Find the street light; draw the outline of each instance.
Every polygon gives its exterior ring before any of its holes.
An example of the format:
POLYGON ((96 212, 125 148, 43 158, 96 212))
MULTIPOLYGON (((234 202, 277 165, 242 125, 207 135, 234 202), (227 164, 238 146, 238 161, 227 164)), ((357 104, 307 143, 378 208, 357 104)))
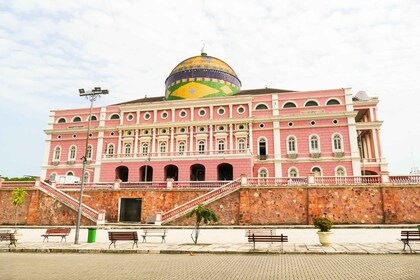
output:
POLYGON ((82 203, 83 193, 85 181, 85 176, 87 161, 88 147, 90 130, 91 124, 91 120, 93 104, 96 99, 102 95, 110 93, 106 90, 103 90, 99 87, 95 87, 95 88, 89 91, 85 91, 84 89, 79 89, 79 95, 84 96, 91 102, 89 114, 87 133, 86 137, 84 155, 82 158, 83 162, 81 182, 81 187, 80 192, 79 203, 78 214, 76 223, 75 244, 78 244, 79 240, 79 234, 81 221, 82 211, 82 203))

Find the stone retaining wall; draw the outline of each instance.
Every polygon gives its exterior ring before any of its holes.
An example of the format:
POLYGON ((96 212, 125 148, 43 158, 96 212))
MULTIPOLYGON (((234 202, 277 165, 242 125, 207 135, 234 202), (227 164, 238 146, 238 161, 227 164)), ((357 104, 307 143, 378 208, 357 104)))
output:
MULTIPOLYGON (((374 187, 335 187, 245 187, 217 201, 210 203, 208 207, 212 209, 220 219, 219 225, 282 225, 286 224, 301 225, 311 224, 312 217, 326 213, 336 224, 381 224, 420 223, 420 186, 412 186, 396 187, 392 186, 374 187)), ((97 190, 85 189, 84 203, 96 210, 106 210, 106 222, 118 222, 119 198, 142 198, 141 222, 145 224, 147 216, 154 215, 158 211, 167 211, 192 199, 207 192, 203 190, 146 190, 142 189, 126 190, 97 190)), ((23 206, 19 208, 18 224, 33 225, 74 225, 77 216, 76 212, 45 194, 34 188, 27 188, 28 195, 23 206)), ((14 224, 15 214, 15 208, 11 202, 11 189, 0 188, 0 200, 2 206, 0 210, 0 224, 14 224)), ((170 223, 172 225, 192 225, 195 220, 182 217, 170 223)), ((79 191, 66 190, 68 194, 78 199, 79 191)), ((92 222, 82 218, 82 225, 88 225, 92 222)))

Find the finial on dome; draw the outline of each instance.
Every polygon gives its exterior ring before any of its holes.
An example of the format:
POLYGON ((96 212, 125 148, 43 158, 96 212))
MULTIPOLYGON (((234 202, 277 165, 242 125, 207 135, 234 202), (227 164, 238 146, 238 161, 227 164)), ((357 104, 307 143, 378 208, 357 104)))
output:
POLYGON ((205 44, 204 40, 202 40, 203 44, 203 46, 201 50, 201 56, 207 56, 207 53, 205 53, 204 48, 205 48, 205 44))

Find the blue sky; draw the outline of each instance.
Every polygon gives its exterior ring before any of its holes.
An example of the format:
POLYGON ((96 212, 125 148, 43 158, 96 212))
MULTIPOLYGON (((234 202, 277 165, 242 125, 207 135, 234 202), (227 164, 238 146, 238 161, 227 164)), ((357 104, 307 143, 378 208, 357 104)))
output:
POLYGON ((420 0, 346 1, 191 1, 104 1, 2 0, 0 4, 0 174, 6 176, 39 175, 45 148, 45 135, 42 130, 47 129, 49 110, 88 107, 89 103, 78 95, 78 87, 88 89, 98 86, 109 89, 110 93, 95 103, 100 106, 139 98, 164 95, 164 82, 168 74, 180 61, 200 53, 202 41, 206 41, 206 52, 227 62, 238 74, 244 89, 267 87, 298 90, 312 90, 351 87, 354 94, 361 90, 379 98, 379 119, 384 121, 381 131, 382 148, 392 174, 408 174, 412 166, 420 166, 420 131, 418 122, 420 114, 420 0))

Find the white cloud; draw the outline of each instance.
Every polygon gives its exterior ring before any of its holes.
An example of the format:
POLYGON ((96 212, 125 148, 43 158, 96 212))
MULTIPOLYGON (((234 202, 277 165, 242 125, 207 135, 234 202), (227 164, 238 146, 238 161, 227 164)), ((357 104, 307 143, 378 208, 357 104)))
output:
POLYGON ((419 117, 418 109, 420 86, 418 82, 420 59, 420 3, 414 0, 392 1, 247 1, 98 1, 46 1, 17 0, 0 2, 0 101, 4 116, 8 120, 7 131, 0 127, 2 153, 10 158, 12 150, 21 154, 18 158, 25 158, 25 166, 19 167, 22 161, 11 164, 0 161, 0 170, 16 176, 25 173, 38 173, 43 153, 33 154, 30 149, 43 151, 44 136, 41 130, 46 128, 50 109, 87 107, 86 101, 77 96, 77 88, 101 86, 110 90, 111 94, 98 101, 97 105, 115 103, 142 97, 164 95, 164 79, 182 59, 199 54, 204 39, 206 43, 206 52, 227 62, 238 73, 244 88, 271 87, 301 90, 353 87, 354 91, 363 90, 380 98, 379 115, 385 122, 382 130, 383 150, 393 173, 407 173, 412 164, 420 165, 420 155, 417 148, 418 136, 416 121, 419 117), (31 145, 18 146, 12 137, 2 135, 18 135, 25 127, 34 131, 31 145), (20 125, 9 125, 15 120, 9 116, 14 116, 20 125), (395 148, 404 138, 404 144, 395 148))

